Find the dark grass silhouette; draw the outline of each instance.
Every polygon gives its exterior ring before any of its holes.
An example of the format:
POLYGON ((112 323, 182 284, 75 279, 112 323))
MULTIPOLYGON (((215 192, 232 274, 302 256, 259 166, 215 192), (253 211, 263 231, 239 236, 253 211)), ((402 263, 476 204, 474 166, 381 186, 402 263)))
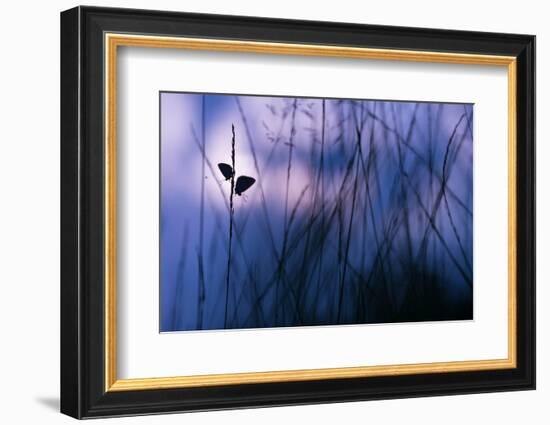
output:
POLYGON ((235 191, 235 175, 236 171, 235 164, 235 134, 234 125, 232 125, 231 130, 232 130, 231 147, 231 161, 232 169, 230 175, 230 182, 231 186, 229 198, 229 234, 227 264, 226 286, 225 297, 224 320, 224 327, 227 327, 228 303, 228 299, 230 284, 231 260, 232 245, 234 213, 233 198, 235 191))
POLYGON ((454 104, 240 96, 176 93, 161 94, 161 214, 163 218, 161 244, 161 331, 403 322, 473 319, 473 281, 472 106, 454 104))

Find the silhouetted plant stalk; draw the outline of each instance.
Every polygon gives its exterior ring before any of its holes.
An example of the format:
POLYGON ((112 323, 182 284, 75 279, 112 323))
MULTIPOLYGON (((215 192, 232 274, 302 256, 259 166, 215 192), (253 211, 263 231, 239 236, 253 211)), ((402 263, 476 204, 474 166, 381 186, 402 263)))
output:
POLYGON ((257 177, 257 181, 260 191, 262 208, 267 228, 272 251, 274 256, 278 259, 280 257, 276 249, 272 227, 264 189, 262 176, 263 174, 259 166, 259 162, 257 156, 254 141, 249 126, 247 118, 238 96, 235 96, 235 101, 238 108, 241 119, 244 126, 250 150, 252 156, 257 177))
MULTIPOLYGON (((244 246, 241 233, 243 232, 235 223, 235 227, 233 230, 234 238, 240 251, 241 257, 245 265, 248 277, 253 282, 253 270, 248 260, 244 246)), ((211 174, 214 175, 218 172, 215 168, 202 147, 202 144, 192 124, 190 130, 194 142, 201 154, 211 174)), ((225 211, 230 215, 230 207, 228 198, 227 198, 221 182, 216 179, 213 179, 220 193, 221 198, 223 201, 225 211)), ((218 215, 215 207, 216 202, 211 199, 210 201, 217 225, 219 224, 218 215)), ((227 250, 228 238, 224 237, 222 245, 223 243, 227 250)), ((224 236, 224 235, 218 225, 219 235, 224 236)), ((235 308, 234 317, 237 312, 237 308, 235 308)), ((243 228, 244 226, 244 222, 247 220, 243 220, 243 228)), ((215 238, 215 234, 211 237, 215 238)))
POLYGON ((180 325, 180 309, 176 308, 182 300, 186 262, 187 254, 188 228, 188 223, 184 223, 184 227, 181 242, 181 249, 178 263, 177 268, 176 281, 175 300, 172 319, 172 325, 173 329, 177 329, 180 325))
MULTIPOLYGON (((202 329, 203 325, 204 304, 205 296, 205 288, 204 265, 203 259, 204 257, 203 249, 204 241, 204 211, 205 161, 205 155, 202 155, 201 170, 201 189, 200 204, 199 237, 198 269, 199 273, 198 290, 197 326, 197 329, 202 329)), ((201 100, 201 126, 202 152, 206 152, 205 121, 205 96, 203 93, 201 100)))
MULTIPOLYGON (((321 187, 321 199, 320 203, 321 213, 320 211, 321 217, 320 226, 322 232, 325 228, 325 183, 324 168, 325 140, 326 118, 326 100, 323 98, 321 108, 321 147, 316 186, 320 183, 321 187)), ((317 298, 320 291, 321 283, 323 272, 324 242, 322 237, 319 249, 318 274, 315 298, 317 298)), ((316 188, 315 196, 317 196, 317 190, 316 188)), ((314 305, 315 305, 317 300, 316 299, 314 305)))
POLYGON ((279 274, 276 286, 275 307, 275 323, 278 324, 279 298, 279 288, 282 276, 286 254, 286 247, 288 239, 289 228, 288 223, 288 202, 290 183, 292 164, 292 154, 294 146, 294 137, 296 133, 295 123, 296 121, 297 99, 294 99, 292 112, 291 125, 288 146, 288 160, 287 167, 286 188, 285 195, 283 240, 281 250, 279 265, 279 274))
POLYGON ((228 298, 230 287, 231 256, 232 245, 233 227, 234 211, 233 200, 235 185, 235 177, 236 173, 235 164, 235 133, 234 126, 232 123, 231 159, 232 165, 231 188, 229 198, 229 207, 230 211, 229 230, 228 253, 225 299, 224 327, 227 328, 228 302, 228 298))
POLYGON ((464 113, 460 118, 454 129, 448 142, 445 154, 442 170, 443 181, 442 186, 443 194, 447 215, 457 242, 465 263, 471 274, 472 271, 469 260, 464 248, 463 244, 455 224, 451 211, 446 193, 447 179, 448 177, 446 168, 447 168, 448 159, 451 148, 452 143, 457 130, 460 125, 462 121, 466 116, 464 113))
MULTIPOLYGON (((346 280, 346 276, 348 265, 349 252, 353 225, 354 216, 357 194, 357 190, 359 178, 359 167, 360 161, 355 159, 356 165, 355 178, 353 184, 353 192, 352 203, 348 228, 348 232, 344 257, 344 268, 342 274, 342 279, 340 287, 337 319, 337 323, 341 323, 342 306, 344 297, 344 287, 346 280)), ((361 159, 362 157, 362 131, 363 123, 360 124, 356 117, 356 130, 357 148, 356 155, 358 154, 361 159)))

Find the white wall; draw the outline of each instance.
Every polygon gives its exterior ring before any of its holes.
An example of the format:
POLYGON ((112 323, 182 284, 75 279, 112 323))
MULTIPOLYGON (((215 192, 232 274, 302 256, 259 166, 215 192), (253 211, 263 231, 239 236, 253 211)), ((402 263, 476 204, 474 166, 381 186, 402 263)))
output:
MULTIPOLYGON (((56 0, 47 2, 12 1, 4 3, 0 17, 1 46, 0 75, 0 266, 0 348, 0 420, 4 423, 69 423, 70 419, 58 414, 59 348, 59 12, 78 4, 70 1, 56 0)), ((369 2, 353 0, 339 0, 334 2, 283 0, 272 1, 218 0, 183 1, 167 0, 99 1, 95 5, 130 7, 366 23, 537 34, 538 59, 538 210, 538 390, 534 392, 505 393, 326 405, 134 418, 113 420, 109 423, 164 423, 215 424, 298 423, 302 421, 331 424, 346 421, 380 423, 434 424, 495 423, 548 423, 550 416, 547 404, 550 399, 550 326, 549 283, 550 228, 546 219, 550 214, 550 199, 546 183, 550 180, 549 149, 550 127, 546 118, 550 115, 548 102, 550 70, 550 29, 544 1, 477 1, 444 2, 436 0, 369 2)))

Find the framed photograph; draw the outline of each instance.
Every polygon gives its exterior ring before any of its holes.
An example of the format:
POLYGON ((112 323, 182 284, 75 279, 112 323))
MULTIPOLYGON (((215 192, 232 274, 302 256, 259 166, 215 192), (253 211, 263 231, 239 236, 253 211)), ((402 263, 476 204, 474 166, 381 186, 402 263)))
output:
POLYGON ((61 412, 79 418, 531 389, 535 389, 535 36, 86 7, 78 7, 61 13, 61 257, 61 412))

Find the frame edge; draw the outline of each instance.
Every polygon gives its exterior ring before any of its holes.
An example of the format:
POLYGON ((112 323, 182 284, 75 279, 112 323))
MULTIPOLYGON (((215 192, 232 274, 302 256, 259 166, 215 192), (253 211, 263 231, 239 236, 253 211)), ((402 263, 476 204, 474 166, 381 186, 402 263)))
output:
POLYGON ((61 264, 60 301, 61 305, 60 322, 60 412, 75 418, 82 418, 82 382, 80 372, 82 355, 80 341, 80 293, 79 258, 80 254, 79 237, 79 188, 80 100, 80 8, 76 7, 60 13, 60 67, 61 71, 60 92, 60 164, 61 219, 60 228, 61 264))
MULTIPOLYGON (((227 389, 227 401, 216 400, 215 393, 224 389, 197 390, 185 397, 173 390, 139 392, 127 391, 111 393, 100 392, 96 381, 104 379, 102 372, 97 376, 99 365, 92 350, 93 342, 97 330, 92 323, 86 323, 96 310, 96 304, 87 305, 84 291, 94 284, 87 268, 80 270, 80 259, 88 265, 89 255, 85 229, 90 217, 85 215, 83 225, 79 210, 87 204, 81 199, 83 187, 87 196, 94 164, 87 164, 86 159, 82 136, 93 142, 85 125, 88 107, 97 108, 92 91, 88 91, 80 73, 90 71, 90 78, 98 78, 94 73, 93 54, 88 62, 83 51, 87 49, 92 24, 85 25, 88 15, 111 14, 129 15, 136 10, 87 7, 83 6, 61 13, 61 156, 62 160, 61 171, 61 305, 61 412, 76 418, 83 418, 235 408, 324 403, 373 399, 414 397, 534 389, 535 385, 535 221, 535 161, 534 36, 499 34, 510 42, 521 63, 518 70, 518 80, 525 78, 517 103, 521 116, 518 120, 518 153, 517 174, 518 193, 524 192, 518 200, 518 246, 522 247, 517 257, 521 262, 518 277, 524 287, 518 302, 522 337, 518 342, 520 367, 502 380, 486 376, 484 383, 465 388, 452 383, 436 385, 434 381, 422 390, 412 380, 410 388, 389 389, 377 394, 347 392, 337 396, 329 396, 329 382, 324 395, 311 393, 290 399, 262 389, 258 395, 246 397, 246 387, 227 389), (91 106, 85 103, 84 92, 92 99, 91 106), (84 171, 80 164, 80 157, 85 165, 84 171), (78 117, 83 114, 82 124, 78 117)), ((190 18, 190 14, 165 12, 166 17, 190 18)), ((252 23, 261 18, 241 17, 245 21, 252 23)), ((280 384, 281 388, 291 389, 294 384, 280 384)), ((99 23, 93 33, 100 31, 103 27, 99 23)), ((459 32, 470 37, 478 33, 459 32)), ((153 11, 140 11, 144 14, 161 12, 153 11)), ((302 21, 287 21, 298 24, 302 21)))
POLYGON ((517 313, 522 313, 517 325, 521 328, 522 340, 518 342, 518 350, 523 358, 523 389, 536 390, 536 215, 536 35, 525 36, 525 42, 521 51, 518 55, 518 109, 521 113, 518 117, 517 137, 518 141, 517 151, 518 213, 517 217, 518 237, 518 247, 523 248, 517 253, 518 273, 518 279, 524 287, 518 300, 521 306, 517 313))

